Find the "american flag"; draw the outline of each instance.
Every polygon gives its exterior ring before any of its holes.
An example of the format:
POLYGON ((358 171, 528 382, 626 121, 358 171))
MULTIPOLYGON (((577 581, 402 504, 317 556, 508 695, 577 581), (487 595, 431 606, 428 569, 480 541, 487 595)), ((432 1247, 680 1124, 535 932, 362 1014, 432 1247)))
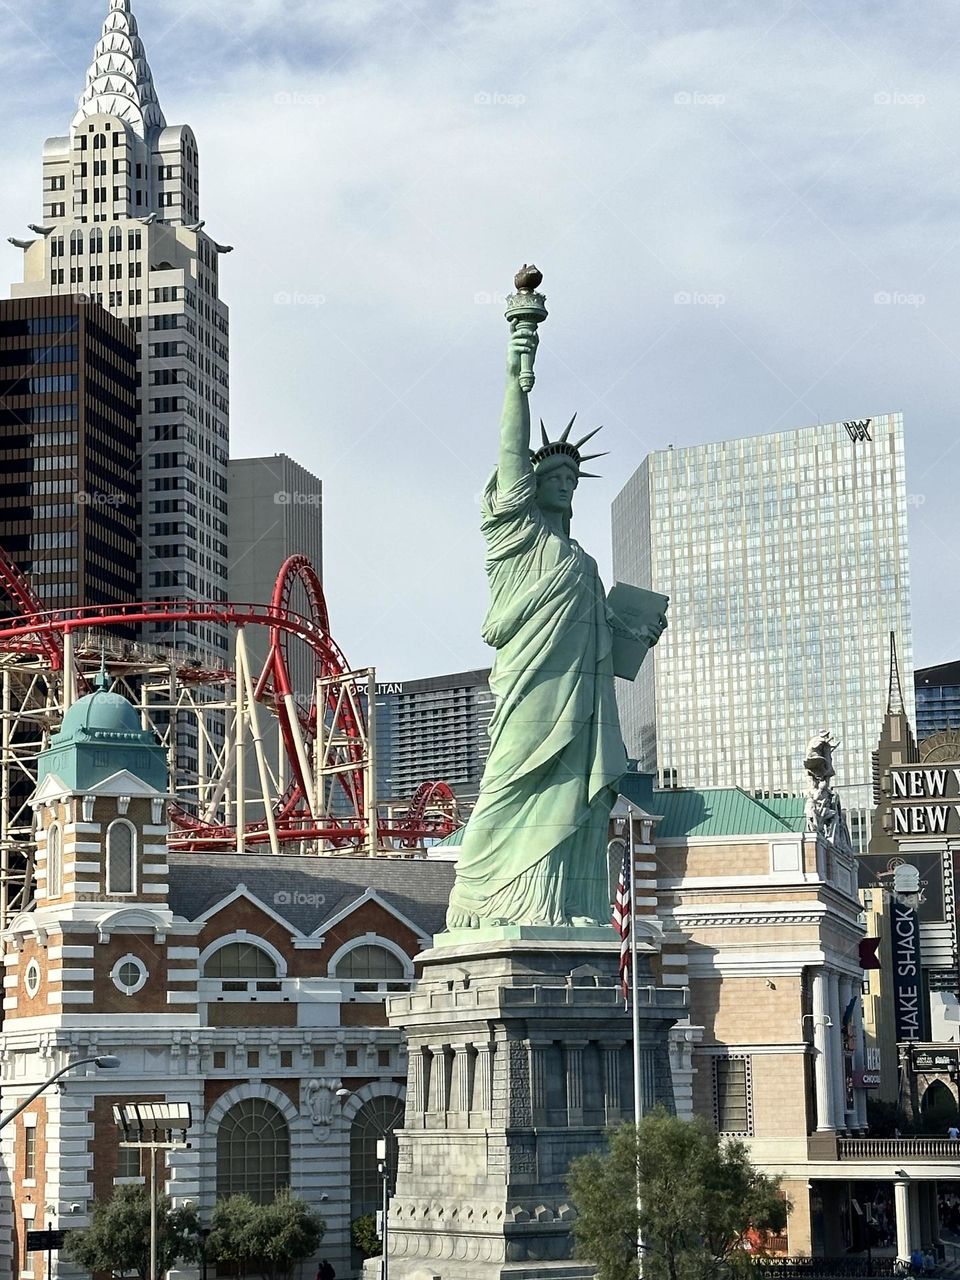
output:
POLYGON ((620 871, 613 910, 612 925, 619 935, 621 940, 619 968, 623 998, 628 1000, 630 976, 631 885, 631 850, 626 846, 620 871))

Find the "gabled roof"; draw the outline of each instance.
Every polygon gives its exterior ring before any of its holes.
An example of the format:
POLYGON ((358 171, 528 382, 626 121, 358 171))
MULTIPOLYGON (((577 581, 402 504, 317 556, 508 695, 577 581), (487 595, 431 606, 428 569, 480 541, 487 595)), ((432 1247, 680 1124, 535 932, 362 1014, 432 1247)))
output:
POLYGON ((377 897, 428 936, 442 931, 455 868, 451 862, 418 858, 344 856, 274 855, 263 853, 198 855, 172 851, 169 857, 170 870, 169 905, 176 915, 195 920, 243 884, 248 892, 303 935, 313 934, 326 922, 352 904, 369 889, 375 890, 377 897))
POLYGON ((738 787, 722 788, 680 789, 659 790, 653 793, 652 813, 663 815, 656 828, 655 840, 768 835, 801 832, 805 825, 804 800, 801 796, 759 800, 738 787))

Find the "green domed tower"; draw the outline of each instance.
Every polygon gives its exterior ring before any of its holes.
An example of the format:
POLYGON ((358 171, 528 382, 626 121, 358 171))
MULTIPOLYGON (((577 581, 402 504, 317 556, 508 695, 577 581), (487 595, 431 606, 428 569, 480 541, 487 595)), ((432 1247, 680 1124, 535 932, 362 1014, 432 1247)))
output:
POLYGON ((143 729, 136 706, 110 688, 110 677, 101 669, 93 692, 79 699, 66 712, 61 727, 38 758, 38 784, 31 803, 37 814, 36 909, 61 914, 89 906, 100 910, 105 903, 128 906, 132 900, 163 908, 167 898, 166 802, 170 798, 166 754, 152 731, 143 729))
POLYGON ((66 712, 59 732, 52 737, 48 748, 40 754, 38 762, 38 787, 53 773, 73 791, 84 791, 101 783, 119 771, 126 770, 160 792, 167 792, 168 778, 166 755, 153 732, 142 728, 138 712, 131 702, 121 695, 110 691, 110 678, 102 670, 96 678, 94 692, 79 699, 66 712))

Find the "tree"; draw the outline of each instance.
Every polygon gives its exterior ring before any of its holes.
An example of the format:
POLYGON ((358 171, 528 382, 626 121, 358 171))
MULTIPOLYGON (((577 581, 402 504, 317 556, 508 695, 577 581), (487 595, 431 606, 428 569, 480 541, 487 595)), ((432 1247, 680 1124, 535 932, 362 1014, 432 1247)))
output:
POLYGON ((638 1127, 627 1123, 611 1131, 607 1153, 593 1153, 573 1161, 568 1180, 578 1217, 573 1225, 579 1254, 597 1264, 599 1280, 637 1280, 638 1171, 641 1225, 644 1244, 644 1280, 712 1280, 747 1270, 751 1256, 745 1245, 759 1233, 783 1231, 788 1207, 779 1189, 779 1180, 758 1173, 751 1165, 743 1142, 719 1139, 699 1118, 691 1122, 680 1120, 659 1108, 645 1116, 638 1127))
POLYGON ((379 1256, 382 1252, 382 1242, 377 1230, 376 1215, 372 1213, 367 1213, 354 1219, 351 1224, 351 1239, 354 1246, 365 1258, 379 1256))
MULTIPOLYGON (((95 1203, 90 1227, 69 1231, 64 1248, 71 1259, 91 1272, 105 1272, 119 1278, 132 1277, 147 1280, 149 1269, 150 1239, 150 1196, 143 1186, 118 1186, 110 1200, 95 1203)), ((179 1261, 195 1261, 199 1251, 198 1225, 195 1208, 190 1206, 173 1209, 169 1196, 159 1195, 157 1202, 157 1244, 158 1268, 162 1273, 170 1269, 179 1261)))
POLYGON ((287 1190, 280 1193, 272 1204, 257 1204, 247 1195, 234 1195, 218 1201, 214 1211, 211 1230, 206 1249, 206 1257, 220 1266, 237 1270, 242 1274, 259 1274, 263 1280, 289 1280, 296 1266, 317 1251, 325 1230, 323 1220, 311 1211, 304 1201, 294 1196, 287 1190))

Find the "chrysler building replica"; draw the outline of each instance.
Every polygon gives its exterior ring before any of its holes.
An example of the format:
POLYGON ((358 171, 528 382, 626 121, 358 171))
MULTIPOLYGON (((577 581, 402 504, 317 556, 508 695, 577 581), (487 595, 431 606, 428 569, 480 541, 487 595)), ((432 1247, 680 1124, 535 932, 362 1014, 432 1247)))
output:
MULTIPOLYGON (((230 251, 205 234, 200 208, 199 157, 195 135, 187 125, 167 126, 129 0, 109 0, 109 10, 68 135, 47 139, 43 153, 43 219, 24 251, 24 282, 13 286, 13 298, 85 293, 129 324, 138 340, 141 578, 143 601, 174 598, 226 599, 228 416, 228 310, 219 298, 219 256, 230 251)), ((227 645, 225 633, 211 624, 180 624, 175 637, 160 623, 143 631, 146 643, 185 646, 205 664, 223 661, 227 645)))

